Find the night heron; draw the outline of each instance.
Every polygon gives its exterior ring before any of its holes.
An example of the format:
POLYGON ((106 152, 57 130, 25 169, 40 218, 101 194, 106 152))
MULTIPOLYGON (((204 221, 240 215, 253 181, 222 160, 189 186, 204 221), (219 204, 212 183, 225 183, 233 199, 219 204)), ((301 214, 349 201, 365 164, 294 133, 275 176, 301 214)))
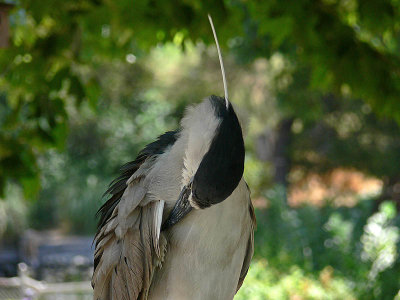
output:
POLYGON ((154 142, 146 146, 133 161, 122 167, 122 174, 109 187, 110 198, 99 210, 100 220, 95 242, 94 274, 92 280, 94 299, 106 299, 191 300, 225 300, 232 299, 246 276, 253 253, 253 238, 255 218, 248 187, 243 178, 245 151, 241 127, 232 105, 228 100, 222 61, 220 56, 226 98, 212 96, 195 106, 188 108, 180 124, 180 129, 163 134, 154 142))

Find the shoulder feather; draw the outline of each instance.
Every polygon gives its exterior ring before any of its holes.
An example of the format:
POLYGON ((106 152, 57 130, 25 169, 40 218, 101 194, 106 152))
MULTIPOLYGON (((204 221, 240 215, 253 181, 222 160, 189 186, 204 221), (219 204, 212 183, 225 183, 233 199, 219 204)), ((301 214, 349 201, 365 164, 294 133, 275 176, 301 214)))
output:
POLYGON ((148 158, 156 156, 163 153, 170 145, 174 144, 179 134, 179 130, 174 131, 169 131, 158 137, 156 141, 149 144, 141 151, 139 153, 135 160, 127 163, 120 168, 121 174, 117 179, 113 180, 104 195, 110 194, 110 198, 101 206, 95 216, 99 218, 98 227, 98 231, 109 220, 113 211, 119 202, 127 186, 127 182, 139 169, 148 158))

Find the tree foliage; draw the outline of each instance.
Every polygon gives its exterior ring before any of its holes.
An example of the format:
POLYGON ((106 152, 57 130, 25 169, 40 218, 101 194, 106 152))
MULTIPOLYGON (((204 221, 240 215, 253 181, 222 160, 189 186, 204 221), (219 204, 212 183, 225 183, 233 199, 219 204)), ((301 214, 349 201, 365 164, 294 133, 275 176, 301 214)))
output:
POLYGON ((99 84, 104 76, 92 71, 101 69, 104 63, 115 61, 125 62, 144 55, 152 46, 172 40, 184 47, 185 39, 200 40, 206 43, 213 42, 206 15, 209 11, 214 18, 222 46, 230 49, 244 62, 250 62, 259 57, 269 58, 273 53, 280 52, 291 65, 296 94, 283 93, 279 99, 284 113, 293 115, 320 116, 319 95, 330 93, 360 98, 367 102, 377 114, 400 121, 400 103, 397 99, 400 87, 399 76, 399 3, 395 1, 300 0, 290 4, 280 1, 138 1, 68 0, 64 1, 48 0, 41 1, 21 0, 11 14, 12 46, 2 52, 0 56, 1 113, 0 126, 0 192, 4 190, 5 182, 10 179, 16 180, 24 186, 26 196, 31 197, 39 190, 39 169, 37 163, 37 155, 51 148, 63 149, 68 129, 69 105, 80 106, 83 100, 95 108, 102 92, 99 84))
POLYGON ((347 294, 365 299, 391 299, 398 290, 398 218, 393 204, 384 204, 376 213, 374 200, 359 201, 355 207, 309 207, 291 208, 283 201, 284 193, 277 186, 266 191, 271 179, 271 164, 260 161, 256 154, 260 137, 276 134, 281 129, 290 142, 263 148, 265 157, 286 158, 297 171, 323 173, 339 166, 357 169, 390 182, 394 192, 400 185, 399 100, 399 1, 324 0, 270 1, 221 0, 217 1, 81 0, 20 0, 11 15, 12 44, 0 52, 0 192, 7 192, 6 201, 0 202, 0 233, 6 230, 17 236, 26 224, 39 229, 57 226, 79 233, 92 233, 95 227, 94 212, 99 205, 101 195, 121 164, 134 158, 140 148, 166 129, 175 129, 186 105, 221 90, 218 61, 206 14, 212 14, 224 53, 231 98, 243 123, 247 147, 245 177, 252 189, 253 200, 269 199, 269 208, 259 213, 259 229, 256 234, 256 264, 250 270, 247 282, 237 299, 253 297, 335 299, 347 294), (25 198, 38 200, 27 204, 10 180, 23 186, 25 198))

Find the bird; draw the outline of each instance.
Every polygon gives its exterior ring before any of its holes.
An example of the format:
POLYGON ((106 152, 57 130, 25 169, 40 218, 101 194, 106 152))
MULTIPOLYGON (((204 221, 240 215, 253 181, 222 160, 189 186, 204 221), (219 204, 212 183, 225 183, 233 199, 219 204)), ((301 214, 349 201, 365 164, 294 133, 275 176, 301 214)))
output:
POLYGON ((99 223, 95 239, 94 267, 92 282, 94 300, 118 300, 122 299, 143 300, 228 300, 233 298, 241 286, 248 271, 254 250, 254 233, 256 222, 248 185, 243 178, 245 154, 244 140, 240 123, 228 96, 224 68, 217 38, 210 15, 210 22, 217 45, 225 91, 225 97, 211 95, 198 104, 187 108, 177 130, 164 133, 141 150, 136 159, 122 166, 120 176, 111 183, 106 193, 110 198, 98 209, 99 223))

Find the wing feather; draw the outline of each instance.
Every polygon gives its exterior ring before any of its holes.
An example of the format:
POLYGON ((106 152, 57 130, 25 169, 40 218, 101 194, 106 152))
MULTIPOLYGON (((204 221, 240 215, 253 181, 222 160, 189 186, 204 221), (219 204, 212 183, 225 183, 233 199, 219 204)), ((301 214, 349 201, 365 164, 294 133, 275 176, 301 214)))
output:
POLYGON ((163 153, 167 147, 176 141, 178 132, 169 132, 159 137, 157 141, 146 146, 139 154, 136 160, 125 165, 121 168, 122 174, 110 186, 106 193, 112 194, 110 198, 99 210, 100 221, 95 239, 94 271, 92 279, 95 300, 146 300, 148 294, 155 267, 160 266, 163 260, 166 249, 166 238, 160 233, 164 206, 164 201, 150 197, 145 178, 153 166, 159 154, 163 153))
POLYGON ((100 231, 96 238, 96 247, 95 258, 98 262, 93 275, 92 284, 94 288, 94 299, 99 300, 113 299, 117 300, 121 299, 146 299, 150 285, 155 266, 159 264, 162 259, 159 242, 161 223, 159 219, 161 209, 161 218, 164 205, 164 201, 160 200, 150 202, 144 206, 141 206, 141 202, 145 202, 146 194, 140 190, 139 183, 131 183, 127 188, 119 204, 115 209, 118 214, 113 220, 106 224, 105 229, 100 231), (128 211, 126 201, 134 205, 128 211))

